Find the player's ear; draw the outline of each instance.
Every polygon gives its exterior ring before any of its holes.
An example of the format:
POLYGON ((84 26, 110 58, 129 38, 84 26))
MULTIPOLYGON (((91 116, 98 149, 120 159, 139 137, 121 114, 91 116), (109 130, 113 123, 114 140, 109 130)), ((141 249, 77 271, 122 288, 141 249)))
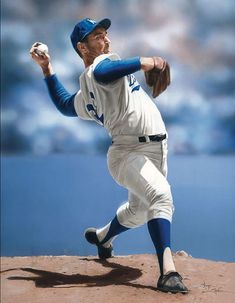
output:
POLYGON ((79 42, 77 44, 77 48, 81 55, 83 56, 87 51, 87 49, 85 43, 79 42))

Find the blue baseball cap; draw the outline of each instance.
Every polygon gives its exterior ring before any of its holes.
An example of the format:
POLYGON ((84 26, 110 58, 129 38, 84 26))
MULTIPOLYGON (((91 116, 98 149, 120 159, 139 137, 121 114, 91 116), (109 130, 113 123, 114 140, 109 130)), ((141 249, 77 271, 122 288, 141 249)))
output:
POLYGON ((98 22, 89 18, 86 18, 77 23, 74 28, 72 33, 71 33, 70 37, 73 47, 77 53, 77 44, 78 42, 82 42, 86 36, 88 36, 95 28, 100 27, 107 29, 109 28, 111 24, 111 20, 107 18, 106 18, 98 22))

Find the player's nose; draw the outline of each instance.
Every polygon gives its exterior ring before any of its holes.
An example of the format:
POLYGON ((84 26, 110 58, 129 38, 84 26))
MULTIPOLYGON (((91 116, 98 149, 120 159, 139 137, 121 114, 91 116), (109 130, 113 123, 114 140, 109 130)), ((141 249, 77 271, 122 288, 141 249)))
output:
POLYGON ((105 36, 105 43, 106 43, 110 44, 111 42, 109 38, 107 37, 109 36, 105 36))

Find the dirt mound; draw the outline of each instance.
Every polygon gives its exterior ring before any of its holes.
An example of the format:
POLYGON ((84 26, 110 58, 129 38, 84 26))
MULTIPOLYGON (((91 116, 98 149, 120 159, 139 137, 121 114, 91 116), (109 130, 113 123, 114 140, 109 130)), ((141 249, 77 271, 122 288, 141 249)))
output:
POLYGON ((99 303, 103 302, 112 303, 153 303, 162 302, 166 303, 170 302, 207 303, 235 302, 235 263, 216 262, 200 259, 195 259, 183 252, 180 252, 174 256, 177 269, 184 278, 184 282, 190 290, 189 294, 185 295, 179 294, 169 294, 158 292, 155 288, 159 272, 155 255, 142 255, 120 256, 115 257, 106 261, 102 261, 93 257, 57 256, 21 257, 1 257, 1 275, 2 303, 76 303, 99 303))

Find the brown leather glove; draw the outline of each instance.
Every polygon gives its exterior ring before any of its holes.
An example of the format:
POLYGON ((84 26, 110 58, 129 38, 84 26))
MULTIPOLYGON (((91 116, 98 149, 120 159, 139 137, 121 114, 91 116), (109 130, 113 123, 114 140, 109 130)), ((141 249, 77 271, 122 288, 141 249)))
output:
POLYGON ((170 69, 169 65, 165 60, 160 57, 153 57, 154 61, 154 67, 152 70, 145 72, 145 77, 147 85, 151 87, 152 89, 152 94, 153 98, 155 98, 160 95, 163 91, 165 91, 168 85, 170 85, 170 69))

